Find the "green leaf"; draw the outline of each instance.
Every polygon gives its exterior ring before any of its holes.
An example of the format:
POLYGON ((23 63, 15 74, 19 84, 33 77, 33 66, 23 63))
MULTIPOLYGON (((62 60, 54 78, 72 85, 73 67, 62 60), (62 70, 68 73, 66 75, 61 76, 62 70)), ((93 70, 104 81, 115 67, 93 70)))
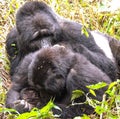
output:
POLYGON ((99 83, 87 86, 86 87, 93 90, 97 90, 106 86, 107 86, 107 83, 103 82, 99 82, 99 83))
POLYGON ((28 119, 32 117, 32 119, 34 118, 34 119, 38 119, 36 118, 38 114, 36 111, 33 111, 29 113, 29 112, 26 112, 26 113, 21 114, 16 119, 28 119), (34 117, 35 117, 35 118, 34 117))
POLYGON ((95 108, 96 106, 100 104, 101 103, 97 100, 87 97, 87 103, 91 106, 95 108))
POLYGON ((96 106, 95 112, 100 115, 101 114, 106 111, 105 110, 105 109, 100 106, 96 106))
POLYGON ((87 37, 89 37, 89 34, 85 26, 83 26, 82 28, 82 32, 81 30, 82 34, 83 34, 87 37))
POLYGON ((47 105, 43 107, 40 111, 40 113, 45 113, 43 112, 47 113, 55 106, 53 102, 50 100, 47 105))
POLYGON ((96 92, 95 94, 94 90, 90 89, 89 92, 96 97, 96 92))
POLYGON ((45 106, 41 109, 40 110, 36 108, 32 109, 31 112, 27 112, 19 115, 16 119, 30 119, 28 118, 33 119, 38 119, 42 118, 43 119, 48 118, 46 117, 52 118, 53 116, 52 112, 49 111, 54 107, 58 109, 60 109, 58 107, 54 105, 52 101, 50 100, 46 106, 45 106))
POLYGON ((17 45, 14 43, 12 43, 11 46, 14 47, 17 45))
POLYGON ((109 89, 113 88, 113 86, 117 85, 117 82, 113 82, 109 85, 108 89, 109 89))
POLYGON ((81 119, 90 119, 90 117, 88 117, 85 113, 81 119))
POLYGON ((2 112, 7 113, 5 112, 12 113, 17 113, 18 115, 18 113, 15 109, 5 108, 0 108, 0 112, 2 112))
POLYGON ((114 96, 116 92, 116 87, 111 88, 113 89, 108 89, 105 93, 109 94, 110 96, 114 96))
POLYGON ((75 90, 72 92, 72 96, 71 101, 72 101, 77 98, 78 98, 83 95, 84 95, 84 92, 81 90, 75 90))

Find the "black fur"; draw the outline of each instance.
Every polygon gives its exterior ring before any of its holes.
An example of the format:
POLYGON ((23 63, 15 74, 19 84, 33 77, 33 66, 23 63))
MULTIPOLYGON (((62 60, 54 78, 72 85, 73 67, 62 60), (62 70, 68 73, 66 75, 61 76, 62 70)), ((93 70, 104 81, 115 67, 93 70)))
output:
MULTIPOLYGON (((112 79, 110 80, 115 80, 116 74, 116 67, 114 63, 108 58, 106 57, 104 53, 97 45, 94 40, 94 39, 88 29, 89 37, 87 37, 83 34, 81 33, 82 29, 82 25, 78 23, 64 19, 62 18, 52 11, 50 7, 48 6, 43 2, 38 2, 34 1, 32 2, 28 2, 19 9, 16 16, 16 23, 17 29, 15 32, 14 30, 10 32, 10 35, 8 35, 8 42, 10 45, 10 39, 17 41, 18 53, 17 57, 13 60, 12 61, 11 70, 11 74, 13 74, 15 69, 19 63, 24 57, 26 55, 31 52, 33 52, 44 47, 51 46, 55 44, 61 43, 66 44, 74 51, 83 54, 89 61, 95 65, 104 72, 112 79), (16 39, 13 38, 15 37, 11 34, 16 34, 16 39)), ((6 49, 9 49, 8 44, 6 49)))
MULTIPOLYGON (((11 89, 7 92, 6 106, 10 108, 14 108, 21 112, 28 110, 29 111, 33 106, 29 100, 24 100, 25 104, 21 106, 21 101, 18 100, 22 100, 20 95, 22 90, 29 87, 34 87, 37 92, 38 92, 39 96, 37 99, 39 99, 35 106, 41 107, 47 103, 51 98, 55 98, 55 104, 59 105, 63 110, 61 117, 62 118, 70 118, 74 117, 75 113, 77 115, 81 115, 84 113, 89 114, 93 111, 92 107, 91 107, 87 105, 71 106, 69 108, 65 107, 67 106, 71 103, 71 99, 72 91, 78 89, 82 90, 86 93, 88 93, 88 89, 85 87, 88 85, 97 83, 101 81, 103 81, 107 83, 111 83, 111 79, 104 73, 83 56, 82 54, 76 53, 68 49, 63 46, 58 45, 54 45, 56 46, 45 48, 40 49, 42 50, 37 51, 26 56, 20 64, 12 78, 13 83, 11 89), (28 107, 25 107, 26 102, 28 105, 28 107), (78 114, 78 112, 79 108, 80 110, 78 114), (15 104, 19 101, 19 103, 15 104), (84 107, 83 111, 82 107, 84 107), (70 111, 75 110, 72 112, 70 111)), ((97 92, 98 96, 96 97, 92 97, 97 99, 98 100, 102 100, 102 93, 103 95, 105 89, 102 89, 97 92)), ((84 101, 85 97, 83 96, 78 99, 79 102, 84 101)), ((53 110, 55 114, 58 111, 54 110, 53 110)))
POLYGON ((11 30, 8 34, 6 40, 6 50, 8 58, 10 62, 10 75, 14 75, 12 74, 16 71, 14 71, 16 67, 17 66, 19 61, 20 61, 19 53, 18 49, 17 42, 19 38, 19 36, 18 32, 16 28, 15 28, 11 29, 11 30))
POLYGON ((104 53, 96 44, 91 34, 88 29, 89 37, 87 37, 83 34, 81 33, 82 29, 82 25, 78 23, 64 19, 62 18, 52 11, 52 9, 43 2, 40 2, 34 1, 32 2, 28 2, 19 9, 16 16, 16 24, 18 31, 20 35, 20 40, 18 40, 18 46, 20 50, 20 54, 22 58, 23 57, 30 52, 32 52, 46 46, 50 46, 55 44, 62 43, 69 45, 73 51, 83 54, 89 61, 95 65, 104 72, 112 79, 110 80, 115 80, 116 72, 114 63, 108 58, 106 57, 104 53), (83 45, 81 48, 81 44, 83 45))

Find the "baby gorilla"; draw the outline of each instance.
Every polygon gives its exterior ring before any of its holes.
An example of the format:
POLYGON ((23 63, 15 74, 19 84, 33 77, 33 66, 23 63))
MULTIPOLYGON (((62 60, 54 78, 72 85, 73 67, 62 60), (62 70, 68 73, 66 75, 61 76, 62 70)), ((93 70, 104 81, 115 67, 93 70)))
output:
MULTIPOLYGON (((111 81, 109 77, 94 65, 82 55, 77 53, 75 53, 68 49, 63 46, 57 45, 52 46, 54 47, 47 47, 35 52, 28 55, 27 55, 19 65, 15 73, 12 78, 12 86, 10 90, 9 90, 7 94, 6 105, 8 107, 17 109, 20 112, 27 109, 30 110, 32 106, 30 106, 31 102, 29 100, 26 100, 21 96, 21 92, 24 88, 33 87, 37 91, 39 95, 37 99, 39 98, 38 102, 34 106, 40 107, 47 103, 51 98, 55 98, 54 99, 55 104, 59 105, 62 110, 61 118, 72 118, 77 115, 81 115, 84 113, 88 114, 92 113, 93 109, 91 112, 90 106, 86 105, 82 105, 74 106, 67 108, 65 107, 67 106, 71 103, 71 99, 72 91, 75 90, 82 90, 86 93, 88 93, 88 88, 87 90, 86 86, 91 84, 95 84, 101 81, 108 83, 112 82, 111 81), (21 104, 21 100, 23 102, 24 99, 25 104, 21 104), (26 101, 27 101, 28 105, 28 108, 26 105, 26 101), (19 104, 16 105, 16 102, 19 102, 19 104)), ((96 99, 101 100, 105 89, 102 89, 97 92, 98 96, 97 95, 96 99)), ((78 99, 79 102, 84 101, 82 100, 86 97, 82 96, 78 99)), ((54 113, 56 113, 55 109, 54 111, 53 109, 54 113)))
POLYGON ((68 73, 70 69, 71 63, 71 58, 68 57, 67 55, 68 55, 67 51, 66 51, 64 46, 54 45, 53 47, 45 48, 38 52, 36 56, 32 61, 28 68, 28 81, 30 84, 30 85, 38 87, 36 88, 39 89, 44 89, 48 92, 57 95, 61 96, 61 91, 62 93, 65 89, 65 84, 68 73))
MULTIPOLYGON (((111 82, 110 78, 104 73, 94 65, 89 62, 83 55, 76 53, 73 52, 67 49, 63 46, 57 45, 53 45, 55 46, 44 49, 41 50, 32 61, 28 69, 28 81, 32 86, 37 87, 38 90, 44 90, 50 93, 56 97, 60 97, 57 99, 61 98, 60 101, 60 102, 64 103, 68 102, 69 103, 71 98, 71 94, 73 90, 79 89, 83 90, 87 93, 88 91, 86 87, 86 85, 89 85, 97 83, 101 81, 103 81, 109 83, 111 82), (64 99, 63 101, 61 100, 64 99)), ((101 100, 101 95, 97 96, 98 100, 101 100)), ((101 94, 101 92, 98 93, 101 94)))

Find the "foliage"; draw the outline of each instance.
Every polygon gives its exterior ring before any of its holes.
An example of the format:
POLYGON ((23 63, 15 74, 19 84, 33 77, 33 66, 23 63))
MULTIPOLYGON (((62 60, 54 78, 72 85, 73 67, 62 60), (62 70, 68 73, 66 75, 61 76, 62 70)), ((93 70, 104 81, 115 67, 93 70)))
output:
POLYGON ((58 106, 54 105, 53 101, 51 100, 50 100, 47 105, 45 105, 42 109, 34 108, 29 112, 27 112, 20 114, 14 109, 2 108, 0 108, 0 112, 4 112, 2 113, 6 114, 7 118, 10 119, 11 119, 12 116, 12 119, 49 119, 47 118, 51 119, 55 119, 55 117, 59 117, 61 115, 53 115, 52 111, 50 110, 53 108, 57 109, 57 110, 61 111, 61 110, 58 106))
MULTIPOLYGON (((91 30, 98 30, 104 33, 106 33, 118 39, 120 39, 120 10, 113 11, 110 9, 109 2, 111 0, 103 0, 103 3, 101 0, 49 0, 42 0, 45 2, 49 4, 57 13, 66 18, 79 22, 83 24, 83 28, 82 33, 84 33, 87 37, 88 35, 86 28, 88 28, 91 30)), ((8 90, 10 83, 8 72, 9 72, 9 62, 6 55, 5 48, 5 42, 7 34, 11 28, 15 25, 15 14, 19 7, 27 1, 33 1, 31 0, 0 0, 0 113, 0 118, 5 119, 10 119, 21 118, 21 116, 32 115, 36 114, 35 115, 39 116, 41 110, 44 110, 41 115, 45 112, 45 115, 50 116, 48 117, 53 118, 54 115, 50 112, 48 111, 53 107, 55 107, 53 103, 51 102, 48 103, 47 107, 48 110, 46 110, 46 106, 42 109, 35 109, 28 113, 23 114, 21 115, 17 113, 12 113, 17 111, 12 109, 8 109, 4 108, 4 103, 6 91, 8 90), (49 104, 53 106, 48 106, 49 104)), ((83 117, 77 117, 74 119, 88 119, 92 118, 97 119, 118 119, 120 116, 120 90, 119 92, 120 87, 119 80, 118 80, 108 85, 102 82, 94 85, 88 86, 87 87, 89 90, 89 94, 96 96, 95 90, 100 90, 98 89, 105 87, 103 86, 108 86, 108 88, 103 96, 103 100, 100 102, 90 98, 82 91, 78 90, 73 92, 72 101, 82 95, 86 96, 86 102, 93 106, 95 109, 95 114, 89 116, 87 115, 83 115, 83 117)), ((44 117, 40 117, 38 118, 42 118, 44 117)))
MULTIPOLYGON (((91 90, 86 95, 86 101, 83 103, 87 104, 86 103, 90 105, 94 108, 95 113, 95 117, 93 118, 98 119, 118 119, 120 116, 120 80, 116 80, 118 81, 115 81, 109 84, 109 85, 103 82, 100 82, 100 83, 88 86, 85 86, 91 90), (95 94, 95 90, 98 90, 106 86, 108 87, 104 94, 103 93, 103 97, 102 101, 98 101, 89 97, 88 94, 90 93, 94 96, 98 96, 95 94), (92 89, 92 94, 91 92, 92 89), (100 85, 101 83, 101 87, 100 85)), ((83 115, 83 117, 79 117, 79 119, 87 119, 88 117, 88 119, 93 115, 87 116, 88 115, 83 115)), ((81 96, 81 93, 77 94, 74 93, 75 92, 74 90, 73 94, 75 100, 75 96, 77 98, 81 96)), ((72 105, 76 105, 79 104, 79 105, 82 103, 74 103, 74 101, 72 105)), ((83 91, 82 94, 84 94, 83 91)), ((78 90, 77 91, 78 93, 78 90)))
MULTIPOLYGON (((53 109, 51 108, 55 108, 60 110, 59 107, 55 106, 52 101, 49 101, 48 104, 41 109, 34 108, 30 111, 32 112, 27 112, 19 115, 16 119, 47 119, 45 118, 53 119, 54 117, 53 113, 49 110, 53 109)), ((57 116, 59 116, 58 114, 57 116)))

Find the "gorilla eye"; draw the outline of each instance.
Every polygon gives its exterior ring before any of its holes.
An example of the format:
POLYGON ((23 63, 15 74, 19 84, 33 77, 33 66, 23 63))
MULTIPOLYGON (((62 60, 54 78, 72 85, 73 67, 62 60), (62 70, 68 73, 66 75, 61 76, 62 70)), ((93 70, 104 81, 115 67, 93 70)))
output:
POLYGON ((41 67, 37 67, 38 71, 40 68, 41 67))
POLYGON ((37 69, 39 70, 43 68, 42 64, 41 66, 38 66, 37 69))

